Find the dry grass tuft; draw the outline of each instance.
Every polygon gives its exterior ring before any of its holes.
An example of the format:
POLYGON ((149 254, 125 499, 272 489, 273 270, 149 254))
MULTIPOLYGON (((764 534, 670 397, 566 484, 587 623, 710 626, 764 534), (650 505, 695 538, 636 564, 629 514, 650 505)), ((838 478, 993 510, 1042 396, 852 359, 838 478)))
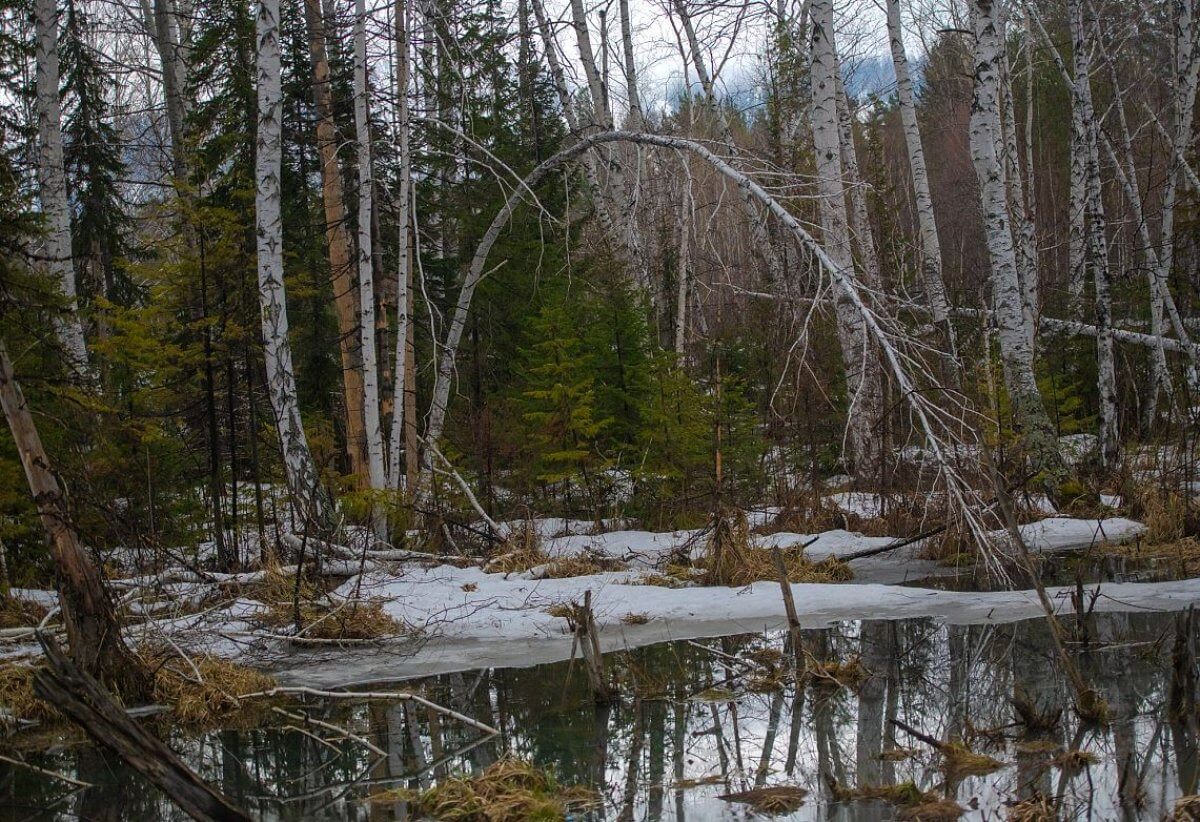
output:
POLYGON ((650 620, 649 616, 643 613, 629 613, 620 618, 622 623, 630 626, 647 624, 650 620))
POLYGON ((1094 764, 1099 763, 1100 759, 1097 755, 1091 752, 1077 749, 1073 749, 1062 752, 1051 761, 1053 765, 1064 771, 1071 772, 1078 772, 1094 764))
MULTIPOLYGON (((406 627, 384 611, 383 600, 372 599, 332 603, 324 601, 304 601, 300 603, 300 630, 296 636, 312 639, 345 640, 369 640, 398 636, 406 633, 406 627)), ((266 625, 276 630, 295 625, 295 610, 290 602, 277 602, 269 604, 262 618, 266 625)))
POLYGON ((539 769, 527 761, 506 757, 491 765, 476 777, 451 777, 424 791, 398 790, 374 797, 375 802, 392 802, 398 798, 408 800, 413 817, 454 822, 546 822, 566 819, 571 811, 595 803, 595 793, 584 787, 561 787, 549 772, 539 769))
MULTIPOLYGON (((701 579, 702 585, 740 587, 759 581, 777 581, 779 576, 773 550, 753 545, 744 513, 736 512, 730 515, 716 514, 705 555, 697 564, 703 572, 701 579)), ((823 583, 844 582, 853 578, 853 573, 846 564, 832 557, 816 562, 809 561, 800 548, 780 549, 788 581, 795 583, 823 583)))
POLYGON ((1005 816, 1008 822, 1054 822, 1057 818, 1052 801, 1048 797, 1038 793, 1033 796, 1018 802, 1014 802, 1008 806, 1005 816))
POLYGON ((1076 714, 1085 722, 1100 725, 1107 725, 1111 720, 1111 710, 1106 700, 1095 690, 1090 688, 1079 694, 1076 704, 1076 714))
POLYGON ((915 806, 937 801, 937 795, 920 790, 913 782, 909 781, 896 784, 879 786, 863 785, 853 788, 846 787, 829 778, 829 783, 834 801, 845 802, 871 800, 881 800, 897 806, 915 806))
POLYGON ((20 662, 0 666, 0 710, 6 711, 13 719, 42 722, 60 721, 65 718, 51 705, 43 701, 34 693, 33 680, 38 667, 20 662))
POLYGON ((48 612, 46 608, 35 602, 11 596, 0 597, 0 629, 22 628, 27 627, 32 628, 38 625, 48 612))
POLYGON ((813 679, 814 687, 838 688, 843 687, 856 688, 872 675, 863 665, 857 656, 844 662, 840 661, 818 661, 810 659, 806 671, 813 679))
POLYGON ((946 771, 956 777, 979 776, 991 773, 1003 767, 1003 763, 992 757, 974 752, 961 743, 955 742, 949 742, 942 745, 940 749, 945 763, 946 771))
POLYGON ((799 809, 808 793, 806 789, 796 786, 773 786, 757 788, 742 792, 719 795, 718 798, 726 801, 749 805, 756 812, 766 814, 786 814, 793 813, 799 809))
POLYGON ((1176 801, 1171 819, 1175 822, 1195 822, 1200 819, 1200 795, 1188 795, 1179 798, 1176 801))
POLYGON ((494 550, 484 568, 485 572, 506 574, 526 572, 537 569, 539 578, 554 579, 571 578, 624 569, 625 565, 616 559, 590 554, 553 558, 546 554, 542 548, 540 538, 529 522, 519 533, 514 534, 494 550))
POLYGON ((1147 527, 1146 540, 1150 544, 1175 542, 1190 536, 1200 535, 1200 512, 1194 502, 1181 493, 1150 486, 1135 495, 1132 515, 1141 519, 1147 527))
POLYGON ((904 807, 898 811, 896 818, 905 822, 951 822, 960 818, 965 811, 956 801, 949 799, 938 799, 925 803, 904 807))
POLYGON ((171 650, 156 651, 149 663, 155 668, 154 695, 156 701, 171 707, 172 716, 182 724, 190 726, 204 726, 228 719, 240 713, 246 706, 240 697, 270 689, 276 684, 274 678, 262 672, 210 655, 193 658, 190 663, 171 650))

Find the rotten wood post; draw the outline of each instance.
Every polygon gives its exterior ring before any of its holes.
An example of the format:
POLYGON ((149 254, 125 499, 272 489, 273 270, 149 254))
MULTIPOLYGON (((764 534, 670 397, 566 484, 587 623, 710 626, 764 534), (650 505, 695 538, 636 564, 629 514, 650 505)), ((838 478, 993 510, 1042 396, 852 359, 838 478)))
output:
POLYGON ((772 553, 778 575, 787 618, 789 634, 797 672, 802 671, 805 665, 800 622, 798 618, 792 591, 780 547, 772 547, 772 553))
POLYGON ((607 704, 613 702, 615 697, 605 675, 603 658, 598 639, 598 632, 594 619, 592 608, 592 593, 590 589, 585 592, 582 612, 578 615, 575 628, 576 634, 588 674, 595 701, 599 704, 607 704))

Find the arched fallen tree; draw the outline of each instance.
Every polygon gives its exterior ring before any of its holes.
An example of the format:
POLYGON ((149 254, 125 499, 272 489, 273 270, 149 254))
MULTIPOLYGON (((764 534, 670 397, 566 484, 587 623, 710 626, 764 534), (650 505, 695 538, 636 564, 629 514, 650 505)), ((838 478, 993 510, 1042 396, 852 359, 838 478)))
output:
MULTIPOLYGON (((909 368, 917 360, 903 351, 885 328, 880 315, 872 308, 870 292, 856 278, 853 270, 839 267, 822 246, 778 200, 747 175, 698 142, 674 136, 615 130, 590 134, 541 163, 519 183, 494 218, 478 246, 465 277, 440 354, 425 439, 436 446, 443 433, 456 357, 475 290, 484 277, 488 257, 503 228, 530 191, 554 172, 598 146, 612 142, 670 149, 697 157, 770 211, 791 235, 795 242, 813 256, 836 290, 860 314, 870 336, 879 347, 887 367, 895 381, 902 401, 908 406, 925 441, 925 445, 938 468, 950 503, 991 564, 996 558, 994 552, 987 549, 991 542, 980 514, 984 506, 977 492, 964 480, 951 460, 951 444, 961 439, 952 431, 963 427, 962 415, 956 416, 933 403, 913 378, 909 368)), ((433 453, 427 448, 422 460, 419 494, 428 488, 433 468, 433 453)))

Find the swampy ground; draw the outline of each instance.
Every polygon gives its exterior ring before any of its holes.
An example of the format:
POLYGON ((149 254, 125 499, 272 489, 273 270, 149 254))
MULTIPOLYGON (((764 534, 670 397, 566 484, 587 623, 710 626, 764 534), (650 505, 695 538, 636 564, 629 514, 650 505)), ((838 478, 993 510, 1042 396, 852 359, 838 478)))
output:
MULTIPOLYGON (((457 672, 402 685, 493 725, 501 733, 488 737, 408 703, 309 700, 299 711, 361 737, 354 741, 323 727, 273 715, 196 735, 161 727, 171 745, 201 774, 255 816, 272 819, 413 819, 403 788, 418 792, 463 774, 478 774, 501 758, 517 756, 551 772, 560 785, 588 787, 595 799, 572 818, 600 820, 716 820, 766 818, 753 805, 719 798, 767 787, 799 787, 806 795, 788 794, 774 818, 858 820, 956 818, 950 799, 967 819, 1160 819, 1170 814, 1178 797, 1197 793, 1196 708, 1185 695, 1192 666, 1186 614, 1132 613, 1069 615, 1062 620, 1071 653, 1111 709, 1108 723, 1080 722, 1043 618, 998 625, 949 626, 930 619, 846 622, 802 633, 806 676, 792 677, 787 634, 775 632, 663 643, 605 655, 607 670, 619 682, 619 700, 597 706, 580 661, 457 672), (938 752, 892 720, 959 747, 938 752)), ((7 820, 66 818, 107 819, 181 818, 177 808, 116 759, 66 733, 59 738, 30 740, 24 760, 57 776, 0 762, 0 818, 7 820)))

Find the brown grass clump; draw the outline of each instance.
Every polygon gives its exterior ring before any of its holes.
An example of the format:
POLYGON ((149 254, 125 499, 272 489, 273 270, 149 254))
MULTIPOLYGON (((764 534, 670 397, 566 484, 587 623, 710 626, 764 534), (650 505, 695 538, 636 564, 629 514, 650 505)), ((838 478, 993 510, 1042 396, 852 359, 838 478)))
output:
POLYGON ((872 675, 863 665, 858 657, 843 662, 839 661, 818 661, 810 659, 806 671, 813 679, 813 686, 836 689, 842 687, 856 688, 872 675))
POLYGON ((941 750, 947 772, 957 777, 980 776, 991 773, 1003 767, 1003 763, 989 756, 973 752, 962 743, 954 742, 943 743, 941 750))
MULTIPOLYGON (((323 601, 305 601, 300 603, 300 617, 301 627, 297 636, 310 639, 343 640, 371 640, 401 635, 406 632, 405 627, 385 611, 381 599, 332 603, 323 601)), ((268 626, 277 629, 293 626, 295 622, 295 612, 291 602, 271 603, 262 618, 268 626)))
MULTIPOLYGON (((715 516, 707 550, 704 557, 697 563, 703 572, 701 579, 703 585, 739 587, 759 581, 778 581, 779 575, 773 550, 752 544, 745 516, 741 511, 730 515, 719 514, 715 516)), ((853 578, 853 573, 846 564, 832 557, 814 563, 805 557, 802 548, 780 549, 789 583, 828 583, 848 581, 853 578)))
POLYGON ((1188 795, 1179 798, 1176 801, 1171 819, 1175 822, 1194 822, 1200 819, 1200 795, 1188 795))
POLYGON ((1200 509, 1183 494, 1154 487, 1149 487, 1135 495, 1132 514, 1143 521, 1147 528, 1146 541, 1150 543, 1171 543, 1187 537, 1200 535, 1200 509))
POLYGON ((584 787, 561 787, 551 774, 526 761, 514 758, 504 758, 493 764, 476 777, 451 777, 424 791, 399 790, 375 797, 373 801, 390 802, 398 798, 407 799, 414 817, 455 822, 547 822, 566 819, 571 810, 595 803, 595 793, 584 787))
POLYGON ((911 781, 882 786, 862 785, 852 788, 842 785, 831 777, 827 777, 834 800, 841 802, 881 800, 896 806, 915 806, 938 801, 937 794, 923 792, 911 781))
POLYGON ((1053 822, 1057 819, 1051 799, 1039 793, 1024 800, 1010 804, 1007 809, 1005 817, 1009 822, 1053 822))
POLYGON ((782 814, 793 813, 801 807, 808 790, 797 786, 773 786, 757 788, 742 792, 719 795, 718 799, 748 805, 755 811, 766 814, 782 814))
POLYGON ((669 588, 678 588, 684 585, 686 581, 669 575, 651 573, 653 574, 647 574, 629 584, 669 588))
POLYGON ((899 810, 896 818, 905 822, 951 822, 960 818, 965 811, 956 801, 949 799, 938 799, 925 803, 904 807, 899 810))
POLYGON ((548 561, 539 576, 546 579, 558 579, 576 577, 623 569, 625 565, 616 559, 587 555, 573 556, 548 561))
POLYGON ((1062 752, 1051 761, 1053 765, 1064 771, 1071 772, 1081 771, 1091 765, 1099 763, 1100 759, 1097 755, 1091 752, 1077 749, 1073 749, 1062 752))
POLYGON ((53 706, 45 702, 34 693, 33 680, 38 667, 20 662, 0 666, 0 708, 10 714, 13 719, 42 722, 59 721, 64 718, 53 706))
POLYGON ((262 672, 210 655, 193 658, 191 664, 172 651, 161 651, 156 653, 161 657, 156 667, 154 686, 154 697, 157 702, 170 706, 173 717, 182 724, 192 726, 209 725, 236 715, 246 707, 240 697, 270 689, 276 684, 274 678, 262 672))
POLYGON ((630 626, 647 624, 650 620, 649 616, 643 613, 630 613, 621 617, 621 622, 626 625, 630 625, 630 626))
POLYGON ((1107 702, 1096 690, 1089 688, 1078 695, 1076 703, 1076 714, 1085 722, 1101 725, 1107 725, 1111 720, 1111 711, 1107 702))
POLYGON ((48 612, 46 608, 35 602, 11 596, 2 596, 0 600, 0 629, 22 628, 27 627, 32 628, 38 625, 48 612))

